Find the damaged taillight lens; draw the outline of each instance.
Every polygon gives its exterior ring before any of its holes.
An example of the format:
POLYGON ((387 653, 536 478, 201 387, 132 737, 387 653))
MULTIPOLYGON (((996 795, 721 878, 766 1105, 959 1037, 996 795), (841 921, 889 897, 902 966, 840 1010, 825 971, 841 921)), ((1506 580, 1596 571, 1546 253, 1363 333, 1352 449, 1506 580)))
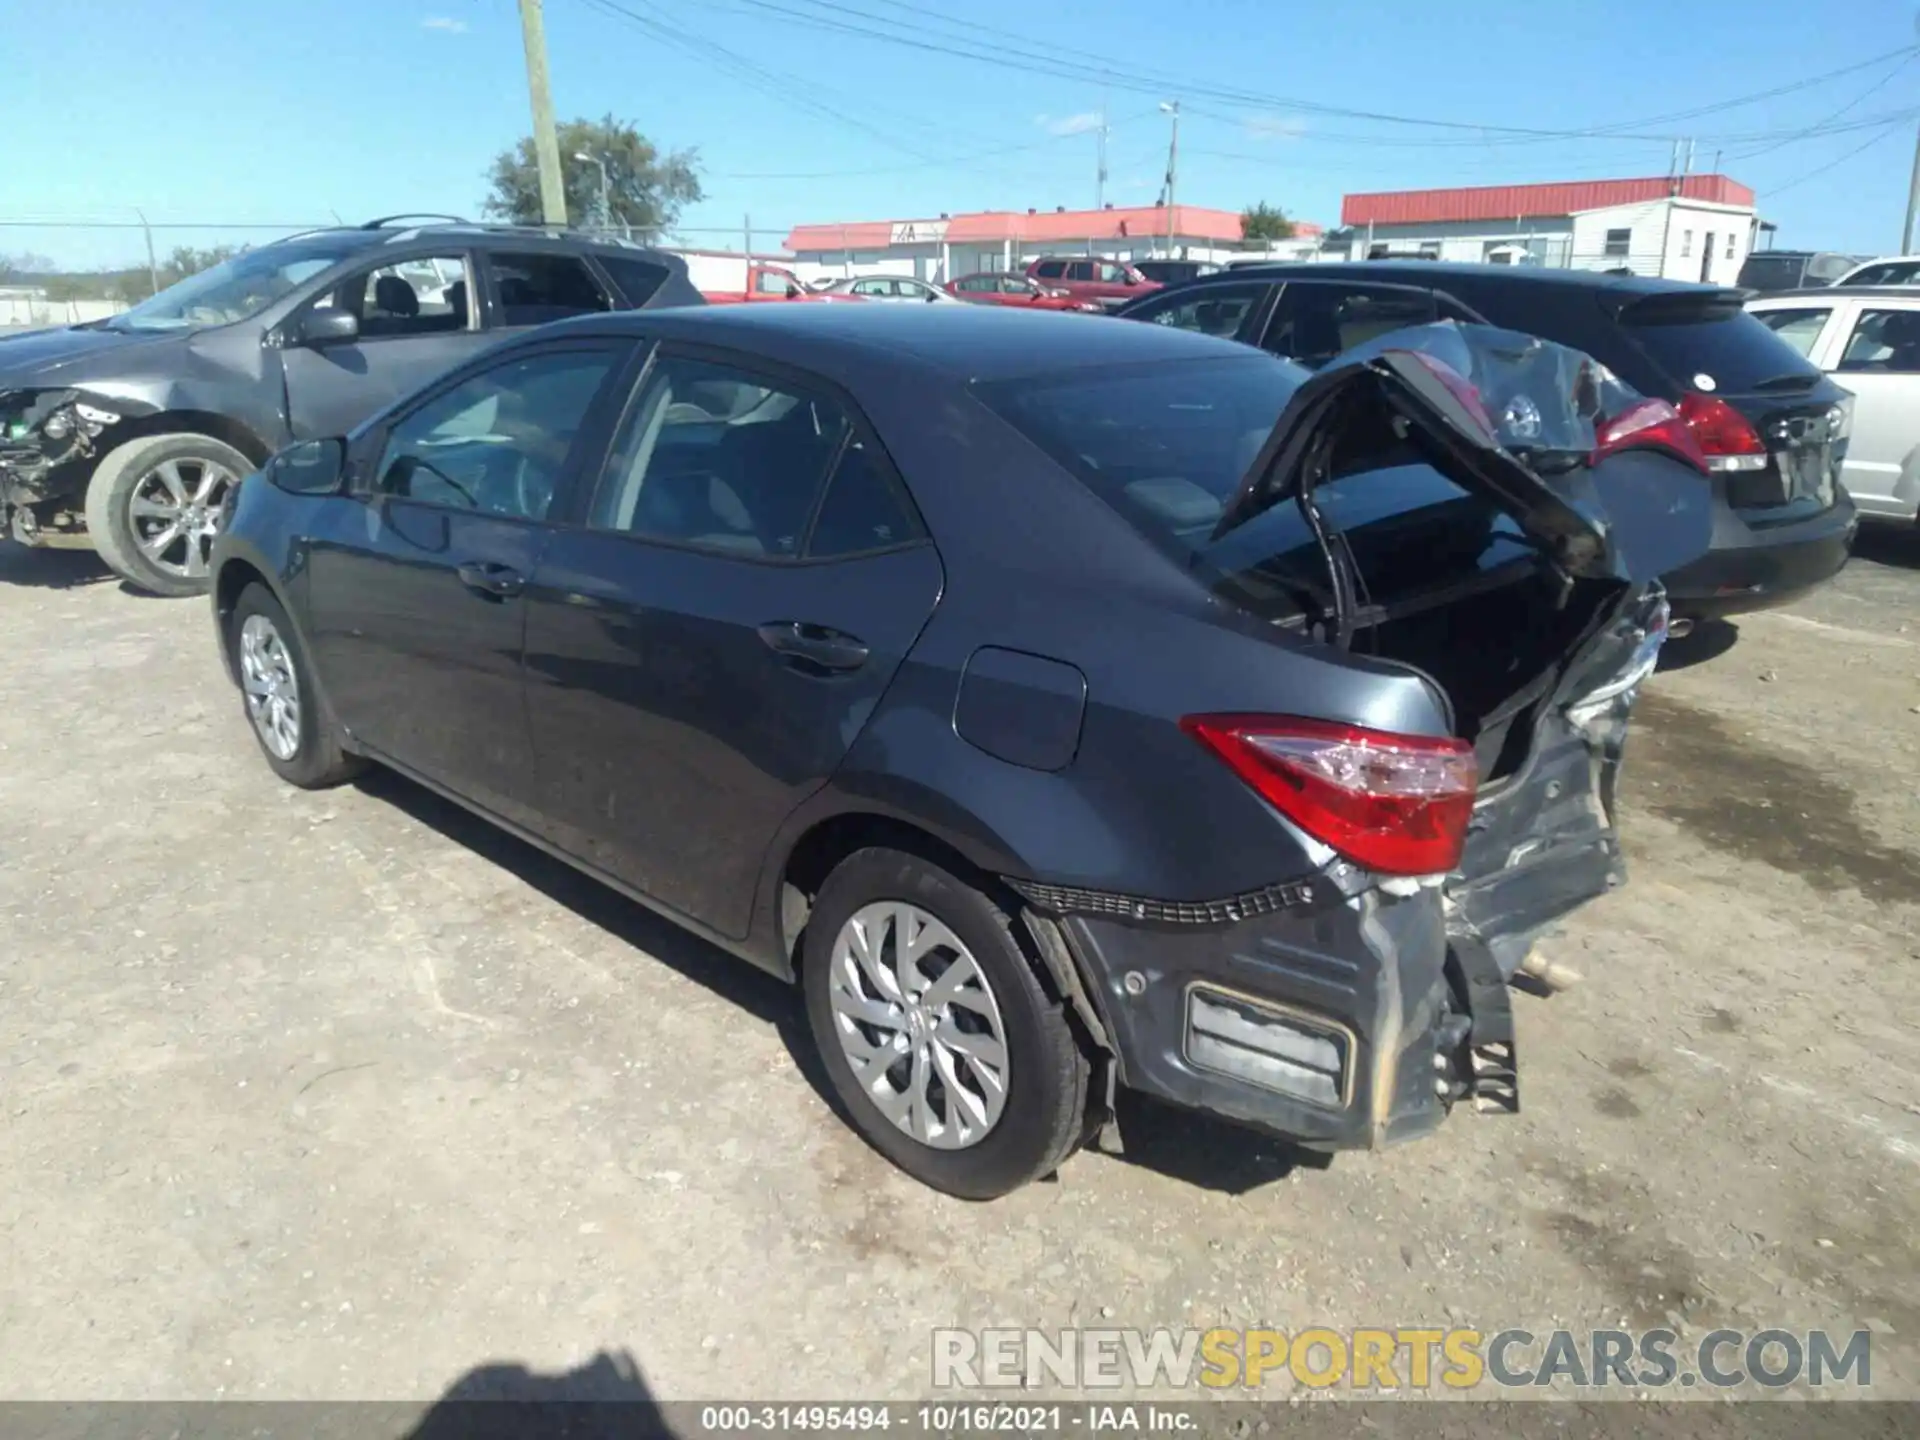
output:
POLYGON ((1694 431, 1681 412, 1663 399, 1642 399, 1600 426, 1592 459, 1595 464, 1617 453, 1635 448, 1658 448, 1671 452, 1705 474, 1710 470, 1709 461, 1694 431))
POLYGON ((1224 760, 1245 783, 1303 830, 1360 866, 1386 875, 1427 875, 1448 873, 1459 863, 1479 779, 1472 747, 1458 738, 1405 735, 1309 719, 1266 715, 1216 714, 1184 717, 1180 726, 1224 760))

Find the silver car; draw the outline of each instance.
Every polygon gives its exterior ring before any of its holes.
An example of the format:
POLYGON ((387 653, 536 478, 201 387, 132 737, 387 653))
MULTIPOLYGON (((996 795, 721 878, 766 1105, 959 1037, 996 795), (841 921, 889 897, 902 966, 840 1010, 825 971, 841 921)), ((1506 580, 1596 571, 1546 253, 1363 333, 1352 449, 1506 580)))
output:
POLYGON ((1920 518, 1920 289, 1909 287, 1852 287, 1798 292, 1749 302, 1748 310, 1855 396, 1852 430, 1840 478, 1861 513, 1911 521, 1920 518))
POLYGON ((903 275, 867 275, 842 278, 820 287, 816 293, 848 295, 871 301, 895 302, 963 303, 930 282, 903 275))

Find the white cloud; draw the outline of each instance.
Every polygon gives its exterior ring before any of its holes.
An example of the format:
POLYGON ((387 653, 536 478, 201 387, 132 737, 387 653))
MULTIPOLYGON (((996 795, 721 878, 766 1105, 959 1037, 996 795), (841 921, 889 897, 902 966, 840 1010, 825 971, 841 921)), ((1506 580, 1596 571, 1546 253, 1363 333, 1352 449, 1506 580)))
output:
POLYGON ((1044 114, 1035 116, 1035 123, 1052 135, 1065 137, 1097 130, 1103 122, 1102 113, 1089 111, 1062 117, 1054 117, 1044 114))
POLYGON ((1266 140, 1283 140, 1297 138, 1308 130, 1305 121, 1298 116, 1271 114, 1256 114, 1247 118, 1243 123, 1244 132, 1251 138, 1266 140))
POLYGON ((422 29, 455 34, 465 33, 468 29, 467 23, 459 19, 442 16, 430 16, 419 22, 422 29))

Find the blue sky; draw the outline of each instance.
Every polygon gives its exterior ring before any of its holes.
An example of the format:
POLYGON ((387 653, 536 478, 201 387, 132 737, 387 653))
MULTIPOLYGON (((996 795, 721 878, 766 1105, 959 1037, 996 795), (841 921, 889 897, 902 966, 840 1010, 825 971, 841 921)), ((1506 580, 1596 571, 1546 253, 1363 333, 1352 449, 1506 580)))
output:
MULTIPOLYGON (((1156 101, 1182 99, 1180 200, 1235 210, 1262 199, 1301 217, 1334 224, 1344 191, 1665 173, 1672 134, 1696 136, 1695 169, 1721 168, 1754 187, 1782 245, 1884 253, 1897 245, 1920 99, 1920 58, 1895 59, 1735 109, 1641 126, 1653 139, 1565 136, 1721 104, 1920 43, 1911 3, 1856 0, 1844 14, 1804 2, 1396 3, 1355 6, 1263 0, 905 0, 545 0, 556 114, 627 118, 662 147, 698 147, 709 198, 683 216, 688 243, 736 246, 747 214, 762 245, 796 222, 900 218, 960 210, 1092 205, 1097 114, 1110 115, 1108 201, 1151 204, 1163 173, 1169 126, 1156 101), (1120 72, 1119 81, 1035 73, 942 52, 958 39, 1120 72), (833 30, 873 25, 859 14, 891 14, 920 49, 833 30), (1398 115, 1459 126, 1393 124, 1337 111, 1398 115)), ((142 253, 139 229, 83 228, 79 222, 157 223, 157 245, 270 238, 273 228, 412 209, 478 214, 489 159, 530 128, 515 0, 61 0, 0 0, 0 34, 56 38, 10 45, 1 101, 0 221, 0 248, 82 265, 127 262, 142 253)))

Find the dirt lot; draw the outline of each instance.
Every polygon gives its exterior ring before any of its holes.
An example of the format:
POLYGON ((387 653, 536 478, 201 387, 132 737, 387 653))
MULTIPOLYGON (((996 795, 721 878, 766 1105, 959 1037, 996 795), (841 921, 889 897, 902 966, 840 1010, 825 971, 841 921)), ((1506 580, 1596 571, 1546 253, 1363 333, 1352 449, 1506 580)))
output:
POLYGON ((629 1351, 656 1396, 911 1397, 929 1389, 934 1325, 1438 1325, 1872 1329, 1875 1392, 1920 1398, 1920 536, 1873 538, 1836 587, 1805 605, 1690 640, 1644 696, 1625 789, 1633 882, 1580 916, 1550 948, 1587 978, 1555 999, 1518 998, 1525 1113, 1510 1120, 1458 1114, 1435 1140, 1313 1169, 1251 1134, 1150 1113, 1135 1118, 1127 1159, 1083 1153, 1058 1178, 987 1207, 922 1191, 876 1159, 833 1117, 806 1069, 804 1024, 789 992, 411 786, 387 777, 319 796, 282 787, 258 759, 198 603, 138 599, 104 577, 90 556, 0 550, 0 1240, 0 1397, 432 1397, 488 1361, 564 1373, 603 1351, 629 1351))

